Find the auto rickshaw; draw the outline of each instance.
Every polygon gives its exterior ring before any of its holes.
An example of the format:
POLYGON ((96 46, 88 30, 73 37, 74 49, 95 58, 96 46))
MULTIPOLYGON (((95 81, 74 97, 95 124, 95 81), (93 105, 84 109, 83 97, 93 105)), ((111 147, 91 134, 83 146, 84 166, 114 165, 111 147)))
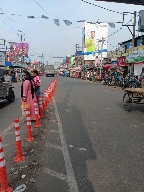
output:
POLYGON ((10 103, 14 102, 15 98, 15 95, 13 89, 15 87, 12 87, 12 83, 10 82, 5 82, 4 77, 4 66, 0 66, 0 102, 4 101, 6 100, 10 103))

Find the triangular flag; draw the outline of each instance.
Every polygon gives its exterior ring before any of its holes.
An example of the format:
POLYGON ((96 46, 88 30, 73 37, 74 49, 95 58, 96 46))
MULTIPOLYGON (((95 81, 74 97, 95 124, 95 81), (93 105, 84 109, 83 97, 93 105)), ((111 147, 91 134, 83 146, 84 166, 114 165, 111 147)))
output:
POLYGON ((55 24, 55 25, 60 26, 59 19, 53 19, 55 24))
POLYGON ((115 24, 113 23, 108 23, 111 28, 115 28, 115 24))
POLYGON ((42 16, 41 18, 46 19, 48 19, 48 17, 43 15, 42 16))
POLYGON ((73 23, 68 20, 63 20, 66 25, 67 26, 69 26, 73 23))
POLYGON ((28 16, 27 15, 28 19, 34 19, 36 17, 32 16, 28 16))

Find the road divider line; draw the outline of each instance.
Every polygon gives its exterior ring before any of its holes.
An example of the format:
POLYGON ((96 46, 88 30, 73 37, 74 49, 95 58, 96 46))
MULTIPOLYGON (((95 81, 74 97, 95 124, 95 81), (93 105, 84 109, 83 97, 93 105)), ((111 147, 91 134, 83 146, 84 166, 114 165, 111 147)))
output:
POLYGON ((48 168, 45 168, 44 171, 46 173, 57 178, 61 180, 63 180, 67 182, 69 182, 67 180, 67 176, 61 173, 55 171, 48 168))
POLYGON ((49 147, 51 147, 57 149, 62 150, 62 147, 60 146, 48 143, 44 146, 49 147))
POLYGON ((62 149, 63 154, 66 168, 67 176, 68 184, 70 188, 70 192, 79 192, 78 186, 76 180, 72 166, 71 160, 69 154, 68 149, 65 138, 61 122, 57 107, 54 97, 52 98, 53 100, 54 108, 56 117, 57 119, 59 132, 61 141, 62 149))

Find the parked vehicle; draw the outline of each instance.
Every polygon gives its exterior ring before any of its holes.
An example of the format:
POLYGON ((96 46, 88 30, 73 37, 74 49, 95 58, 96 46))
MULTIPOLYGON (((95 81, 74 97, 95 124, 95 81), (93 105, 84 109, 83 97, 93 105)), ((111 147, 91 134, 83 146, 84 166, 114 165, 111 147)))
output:
POLYGON ((5 82, 4 79, 4 67, 0 67, 0 102, 7 100, 7 101, 11 103, 14 102, 15 98, 15 95, 13 89, 15 87, 12 87, 12 83, 10 82, 5 82))
POLYGON ((46 65, 44 69, 45 69, 45 72, 44 72, 46 76, 46 77, 51 76, 53 76, 54 78, 55 74, 55 70, 54 65, 46 65))

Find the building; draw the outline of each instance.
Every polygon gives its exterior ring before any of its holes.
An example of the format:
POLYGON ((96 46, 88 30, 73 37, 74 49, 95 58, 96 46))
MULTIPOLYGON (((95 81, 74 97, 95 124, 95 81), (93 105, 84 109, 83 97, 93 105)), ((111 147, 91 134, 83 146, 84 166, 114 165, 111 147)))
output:
MULTIPOLYGON (((128 51, 128 49, 129 51, 131 47, 132 49, 132 39, 126 41, 119 43, 118 44, 120 53, 121 51, 121 56, 126 56, 126 54, 128 51)), ((144 35, 140 36, 139 36, 135 38, 134 47, 138 47, 142 45, 144 45, 144 35)))

